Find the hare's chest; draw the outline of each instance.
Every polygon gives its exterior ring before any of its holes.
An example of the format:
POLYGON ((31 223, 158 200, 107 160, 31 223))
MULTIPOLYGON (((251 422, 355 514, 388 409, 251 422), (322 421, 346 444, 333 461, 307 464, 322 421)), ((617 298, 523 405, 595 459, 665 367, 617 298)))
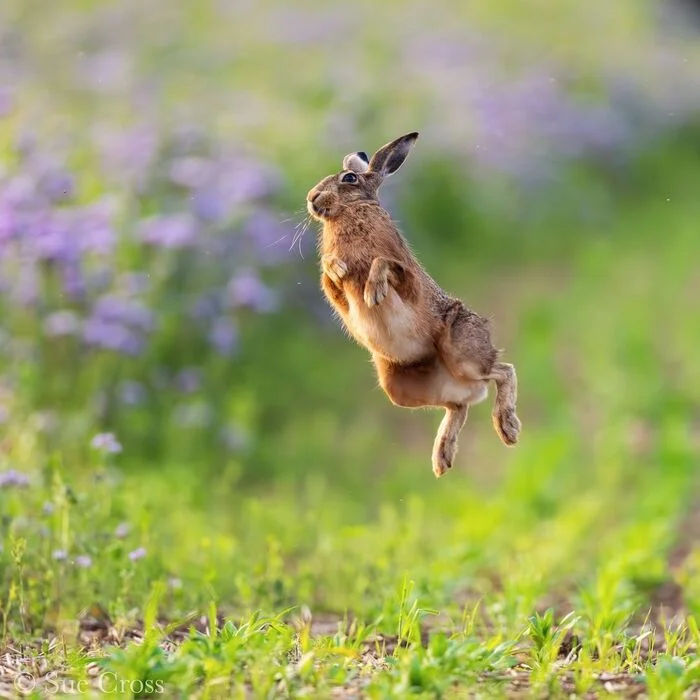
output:
POLYGON ((401 298, 391 287, 386 297, 378 306, 368 307, 361 295, 348 295, 348 303, 347 324, 350 331, 357 340, 371 351, 394 361, 409 362, 423 358, 432 351, 432 341, 421 333, 421 325, 415 309, 401 298))

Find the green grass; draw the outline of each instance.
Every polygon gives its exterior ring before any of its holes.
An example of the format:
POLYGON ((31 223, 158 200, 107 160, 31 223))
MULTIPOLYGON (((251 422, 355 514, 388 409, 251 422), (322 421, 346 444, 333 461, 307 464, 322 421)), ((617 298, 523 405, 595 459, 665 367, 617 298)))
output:
MULTIPOLYGON (((68 684, 88 679, 90 664, 97 663, 104 679, 161 683, 163 692, 176 697, 330 697, 338 688, 372 697, 457 697, 475 687, 485 696, 532 692, 556 695, 645 688, 652 697, 677 698, 698 682, 698 555, 692 538, 696 496, 698 371, 693 340, 700 337, 699 321, 683 301, 695 285, 698 203, 683 196, 680 179, 676 209, 665 209, 665 197, 622 212, 604 232, 579 241, 576 257, 556 266, 527 263, 495 280, 489 270, 469 275, 469 301, 500 319, 499 334, 519 372, 523 438, 516 450, 504 450, 491 430, 487 407, 473 410, 454 471, 437 482, 430 472, 429 447, 438 414, 396 410, 377 391, 363 353, 343 338, 327 339, 333 351, 315 349, 303 331, 295 339, 330 386, 319 381, 315 398, 324 408, 306 414, 304 402, 280 401, 286 416, 258 449, 262 468, 276 460, 278 477, 243 486, 234 465, 219 475, 199 471, 188 461, 137 468, 126 452, 109 463, 96 456, 86 465, 65 463, 59 454, 46 453, 31 422, 12 422, 3 437, 2 462, 32 474, 31 487, 2 491, 2 643, 22 652, 47 689, 52 668, 68 684), (83 610, 99 604, 111 627, 102 641, 78 623, 83 610), (86 569, 72 562, 78 554, 92 557, 86 569), (133 562, 127 555, 141 546, 147 555, 133 562), (308 477, 299 476, 302 460, 307 459, 308 477), (67 560, 54 560, 56 549, 66 552, 67 560), (674 591, 664 609, 662 591, 674 591)), ((445 273, 460 291, 457 266, 445 273)))

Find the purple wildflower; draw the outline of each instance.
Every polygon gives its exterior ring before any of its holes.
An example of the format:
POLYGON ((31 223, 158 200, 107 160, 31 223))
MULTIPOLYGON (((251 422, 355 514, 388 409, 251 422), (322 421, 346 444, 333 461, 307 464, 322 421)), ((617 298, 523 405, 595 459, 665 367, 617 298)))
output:
POLYGON ((138 355, 143 348, 144 342, 141 336, 130 329, 118 323, 112 323, 90 318, 84 325, 83 338, 86 343, 99 348, 120 352, 127 355, 138 355))
POLYGON ((75 180, 72 174, 67 171, 60 168, 52 168, 42 174, 39 185, 41 192, 52 202, 59 202, 70 199, 74 196, 75 190, 75 180))
POLYGON ((61 549, 57 549, 59 550, 54 550, 52 553, 52 558, 57 561, 65 561, 67 557, 67 553, 63 550, 61 549))
POLYGON ((276 295, 268 286, 264 284, 252 269, 243 269, 229 283, 227 290, 228 299, 233 306, 248 307, 258 312, 269 312, 274 310, 277 305, 276 295))
POLYGON ((155 216, 142 221, 139 227, 139 237, 148 244, 169 249, 174 249, 192 246, 196 242, 197 232, 197 222, 190 214, 176 214, 172 215, 155 216))
POLYGON ((15 208, 28 209, 38 206, 40 201, 37 195, 37 188, 34 179, 25 174, 21 174, 12 178, 3 185, 2 196, 5 204, 15 208))
POLYGON ((91 447, 101 452, 115 454, 122 452, 122 446, 118 441, 113 433, 108 432, 106 433, 100 433, 94 436, 91 441, 91 447))
POLYGON ((3 86, 0 90, 0 118, 3 118, 9 116, 14 106, 14 100, 10 90, 3 86))
POLYGON ((14 236, 15 228, 14 224, 15 220, 15 215, 10 206, 0 200, 0 246, 4 243, 9 242, 14 236))
POLYGON ((45 333, 51 337, 70 335, 76 334, 80 329, 80 320, 76 314, 69 310, 61 310, 49 314, 44 320, 43 324, 45 333))
POLYGON ((53 514, 54 510, 54 505, 50 502, 45 502, 42 507, 42 511, 44 515, 49 515, 53 514))
POLYGON ((114 533, 117 538, 122 539, 128 535, 130 531, 130 525, 126 522, 121 522, 116 528, 114 533))
POLYGON ((224 317, 219 317, 214 323, 209 333, 209 341, 218 353, 225 356, 230 356, 237 346, 238 336, 237 328, 232 321, 224 317))
POLYGON ((199 369, 195 367, 189 367, 180 371, 176 377, 176 383, 180 391, 184 393, 193 393, 197 391, 201 384, 201 373, 199 369))
POLYGON ((158 139, 157 130, 148 125, 143 125, 128 131, 116 131, 99 128, 93 134, 97 149, 104 160, 104 168, 106 173, 115 173, 123 180, 134 183, 137 189, 141 188, 156 158, 158 149, 158 139))
POLYGON ((24 474, 14 469, 11 469, 0 473, 0 489, 14 487, 21 488, 29 486, 30 482, 29 478, 24 474))
POLYGON ((108 323, 117 323, 146 332, 152 330, 154 321, 154 314, 147 306, 138 300, 121 298, 115 295, 107 295, 98 299, 93 308, 92 313, 93 318, 108 323))
POLYGON ((145 557, 147 553, 144 547, 140 547, 135 550, 129 553, 129 559, 133 562, 137 561, 145 557))
POLYGON ((201 187, 191 195, 191 208, 195 216, 205 222, 215 222, 220 221, 225 218, 228 212, 228 208, 227 203, 215 187, 201 187))
POLYGON ((263 263, 270 263, 275 264, 290 257, 290 244, 293 239, 293 231, 271 212, 265 209, 256 209, 251 215, 243 226, 243 234, 254 244, 255 248, 263 263))
POLYGON ((86 282, 80 264, 77 260, 69 261, 61 266, 61 274, 63 285, 63 289, 68 298, 74 300, 83 300, 86 294, 86 282))
POLYGON ((222 306, 219 294, 215 293, 211 293, 200 296, 192 305, 189 312, 192 317, 198 319, 210 319, 214 318, 220 314, 222 310, 222 306))
POLYGON ((118 280, 119 286, 123 289, 125 294, 130 295, 136 295, 144 293, 149 289, 150 283, 149 274, 144 272, 128 272, 119 276, 118 280))
POLYGON ((116 211, 116 201, 110 197, 105 197, 90 205, 73 209, 70 214, 71 229, 82 252, 100 255, 110 255, 113 251, 117 240, 116 233, 113 227, 113 221, 116 211))
POLYGON ((92 558, 88 555, 80 555, 75 558, 75 564, 81 568, 90 568, 92 565, 92 558))
POLYGON ((128 53, 114 48, 110 48, 99 52, 87 55, 81 63, 82 79, 83 83, 87 88, 100 93, 125 91, 131 83, 134 69, 132 57, 128 53))
POLYGON ((222 170, 218 179, 217 188, 222 198, 232 206, 268 197, 280 187, 281 178, 277 171, 254 160, 246 158, 236 158, 222 164, 222 170))
POLYGON ((176 159, 171 163, 168 175, 171 181, 183 187, 191 189, 195 189, 206 183, 210 182, 214 173, 214 164, 210 161, 203 158, 193 157, 185 157, 176 159))
POLYGON ((142 383, 131 380, 124 380, 119 387, 119 394, 122 402, 127 405, 138 405, 144 402, 146 395, 146 390, 142 383))
POLYGON ((23 307, 30 307, 35 304, 38 296, 39 286, 39 277, 37 267, 33 261, 23 261, 19 266, 15 283, 12 287, 10 292, 12 301, 23 307))
POLYGON ((79 256, 79 250, 77 241, 72 232, 69 218, 66 212, 62 210, 48 211, 39 211, 29 221, 28 233, 31 237, 35 253, 39 259, 54 261, 68 262, 77 260, 79 256))
POLYGON ((246 449, 250 442, 249 434, 239 425, 232 424, 224 427, 221 431, 220 436, 223 443, 229 451, 236 453, 246 449))

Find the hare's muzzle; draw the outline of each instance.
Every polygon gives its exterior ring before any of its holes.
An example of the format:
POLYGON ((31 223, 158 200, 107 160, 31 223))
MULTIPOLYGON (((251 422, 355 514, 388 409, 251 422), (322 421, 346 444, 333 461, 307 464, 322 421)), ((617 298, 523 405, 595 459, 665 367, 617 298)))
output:
POLYGON ((322 192, 318 190, 311 190, 307 196, 307 209, 311 215, 318 217, 324 216, 327 212, 327 207, 323 206, 322 192))

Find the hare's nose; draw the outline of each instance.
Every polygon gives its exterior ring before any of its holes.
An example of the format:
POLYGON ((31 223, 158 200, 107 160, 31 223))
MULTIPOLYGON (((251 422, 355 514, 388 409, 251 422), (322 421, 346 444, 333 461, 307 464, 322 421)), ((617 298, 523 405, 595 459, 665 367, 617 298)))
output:
POLYGON ((307 196, 308 201, 312 203, 317 199, 320 194, 320 191, 316 190, 312 190, 307 196))

